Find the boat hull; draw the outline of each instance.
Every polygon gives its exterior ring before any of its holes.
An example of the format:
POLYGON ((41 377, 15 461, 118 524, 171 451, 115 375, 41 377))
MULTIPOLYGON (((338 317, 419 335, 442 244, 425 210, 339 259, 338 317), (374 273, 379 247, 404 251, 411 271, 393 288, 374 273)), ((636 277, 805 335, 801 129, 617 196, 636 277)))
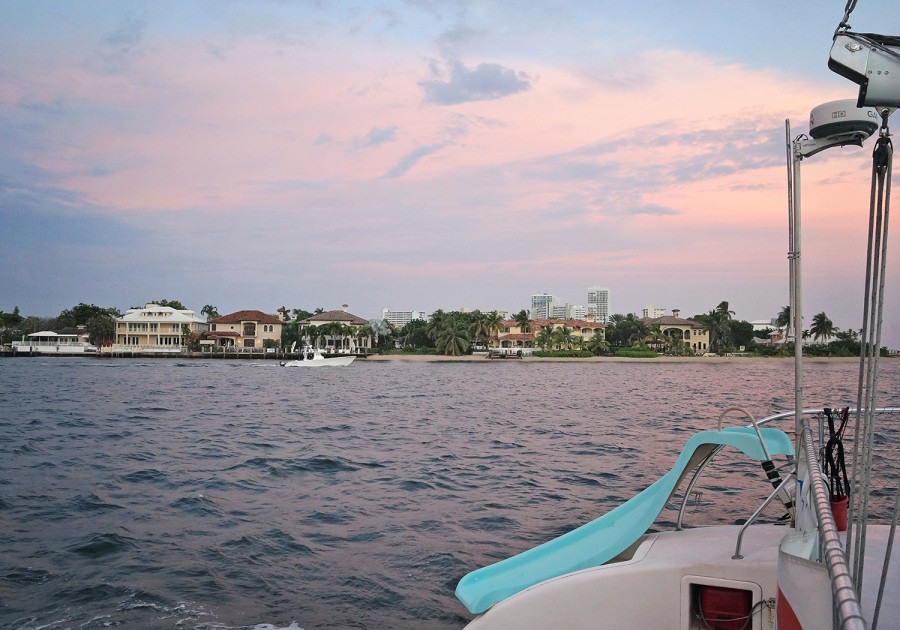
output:
POLYGON ((338 367, 350 365, 354 360, 354 356, 346 357, 318 357, 311 359, 295 360, 284 362, 284 367, 338 367))

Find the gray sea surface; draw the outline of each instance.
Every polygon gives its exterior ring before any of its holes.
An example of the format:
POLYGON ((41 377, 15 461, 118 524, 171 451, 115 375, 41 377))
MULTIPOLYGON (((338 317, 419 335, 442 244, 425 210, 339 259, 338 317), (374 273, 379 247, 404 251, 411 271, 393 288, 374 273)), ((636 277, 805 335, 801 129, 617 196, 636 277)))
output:
MULTIPOLYGON (((563 362, 356 362, 347 368, 285 369, 274 362, 55 358, 0 359, 0 627, 29 629, 160 628, 459 628, 471 617, 453 595, 457 581, 467 572, 532 547, 607 512, 664 475, 693 431, 715 427, 720 410, 738 404, 759 417, 793 407, 793 363, 737 360, 726 363, 563 362)), ((688 525, 741 522, 770 490, 760 466, 736 454, 711 466, 699 491, 689 498, 688 525)), ((806 365, 805 402, 807 407, 856 405, 857 363, 819 362, 806 365)), ((898 426, 878 429, 876 467, 888 475, 876 491, 875 516, 883 519, 897 482, 898 426)), ((881 405, 900 405, 900 362, 885 362, 879 388, 881 405)), ((678 514, 674 502, 660 515, 654 529, 671 529, 678 514)), ((746 424, 737 414, 731 424, 746 424)))

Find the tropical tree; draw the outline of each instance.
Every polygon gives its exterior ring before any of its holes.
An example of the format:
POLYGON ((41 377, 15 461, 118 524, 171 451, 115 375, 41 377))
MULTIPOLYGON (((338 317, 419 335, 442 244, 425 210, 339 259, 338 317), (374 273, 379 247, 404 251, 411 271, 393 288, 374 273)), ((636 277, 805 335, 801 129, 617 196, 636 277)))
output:
POLYGON ((444 326, 448 318, 448 314, 441 309, 438 309, 432 313, 426 326, 426 333, 431 340, 434 341, 437 335, 444 326))
POLYGON ((163 299, 159 300, 151 301, 151 303, 156 304, 160 306, 167 306, 176 310, 188 310, 180 301, 176 300, 169 300, 163 299))
POLYGON ((703 330, 708 332, 710 341, 709 344, 709 350, 714 353, 718 352, 728 344, 730 328, 730 315, 726 312, 723 313, 720 309, 712 309, 707 314, 698 316, 695 318, 702 326, 703 330))
POLYGON ((80 303, 72 308, 63 310, 56 319, 56 326, 61 328, 81 325, 85 324, 91 319, 97 316, 116 317, 121 317, 121 312, 114 308, 104 308, 91 304, 80 303))
POLYGON ((553 326, 549 324, 545 324, 539 329, 535 335, 535 343, 543 349, 541 350, 545 350, 549 347, 552 347, 554 342, 554 333, 553 326))
POLYGON ((605 354, 609 349, 609 342, 605 339, 603 335, 596 334, 588 341, 587 347, 595 356, 599 356, 601 354, 605 354))
POLYGON ((440 329, 434 337, 435 346, 438 351, 449 356, 459 356, 468 352, 470 345, 470 340, 467 328, 464 321, 458 319, 450 318, 440 329))
POLYGON ((837 329, 834 326, 832 320, 828 319, 824 311, 817 314, 813 317, 812 324, 809 332, 812 334, 814 340, 818 340, 821 338, 828 338, 833 337, 837 329))
POLYGON ((217 307, 209 304, 203 306, 201 310, 201 314, 206 316, 207 320, 214 319, 220 317, 217 307))
POLYGON ((425 331, 427 324, 424 320, 419 319, 415 319, 404 325, 398 333, 398 337, 401 341, 402 346, 406 348, 428 348, 433 347, 433 342, 428 336, 425 331))
POLYGON ((498 339, 500 331, 502 330, 504 321, 502 315, 496 310, 494 310, 489 313, 485 314, 485 325, 489 331, 489 339, 498 339))
POLYGON ((516 322, 519 327, 521 333, 526 333, 531 332, 531 321, 526 310, 522 309, 521 311, 515 314, 513 318, 516 322))
POLYGON ((200 350, 200 336, 198 333, 191 331, 190 327, 186 324, 182 324, 182 333, 183 343, 186 349, 192 352, 196 352, 200 350))
POLYGON ((560 348, 571 349, 572 341, 572 329, 564 324, 561 327, 557 328, 553 331, 553 338, 560 348))
POLYGON ((475 310, 471 315, 471 322, 469 325, 469 330, 473 335, 476 342, 484 343, 486 339, 490 338, 491 334, 491 330, 487 314, 482 313, 478 310, 475 310))
POLYGON ((106 342, 115 340, 116 332, 116 325, 115 320, 111 316, 104 314, 98 314, 86 322, 85 328, 89 334, 88 342, 96 346, 99 346, 106 342))
POLYGON ((734 314, 734 311, 729 310, 729 305, 728 301, 721 301, 715 310, 725 321, 731 321, 734 314))
POLYGON ((788 305, 782 308, 777 316, 776 321, 776 326, 783 331, 786 331, 790 327, 792 320, 791 311, 791 307, 788 305))

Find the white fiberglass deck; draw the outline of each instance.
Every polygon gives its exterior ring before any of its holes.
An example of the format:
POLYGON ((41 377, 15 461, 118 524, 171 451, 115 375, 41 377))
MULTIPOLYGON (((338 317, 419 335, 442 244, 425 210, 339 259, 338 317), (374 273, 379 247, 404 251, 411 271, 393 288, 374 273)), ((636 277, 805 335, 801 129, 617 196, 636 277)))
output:
MULTIPOLYGON (((576 630, 665 628, 686 630, 701 627, 692 608, 691 584, 737 587, 753 591, 754 603, 774 599, 777 594, 777 564, 779 543, 790 528, 777 525, 755 525, 748 528, 743 540, 741 560, 732 559, 740 526, 721 526, 648 534, 635 546, 630 559, 583 570, 542 582, 494 605, 466 627, 471 630, 515 628, 521 630, 556 627, 576 630)), ((870 620, 877 592, 888 527, 879 525, 869 527, 862 605, 866 615, 870 620)), ((885 599, 879 621, 879 629, 900 629, 900 557, 895 547, 885 599)), ((753 619, 753 630, 770 630, 774 628, 775 610, 763 605, 753 619)))

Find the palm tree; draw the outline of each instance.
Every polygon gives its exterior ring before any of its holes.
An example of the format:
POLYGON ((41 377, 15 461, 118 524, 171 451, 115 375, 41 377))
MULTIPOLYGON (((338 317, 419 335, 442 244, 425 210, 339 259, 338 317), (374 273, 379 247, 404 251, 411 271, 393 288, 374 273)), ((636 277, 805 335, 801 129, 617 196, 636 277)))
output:
POLYGON ((535 343, 545 350, 549 347, 552 347, 554 339, 554 334, 553 325, 547 324, 541 327, 537 332, 535 336, 535 343))
POLYGON ((436 334, 434 339, 437 350, 448 356, 458 356, 466 353, 470 346, 470 340, 468 336, 468 332, 464 322, 454 319, 450 319, 436 334))
POLYGON ((789 328, 792 321, 791 311, 791 307, 788 305, 782 308, 779 313, 777 317, 775 322, 777 327, 783 330, 789 328))
POLYGON ((608 319, 605 336, 606 342, 620 346, 625 344, 622 338, 622 325, 625 319, 625 316, 621 314, 613 314, 608 319))
POLYGON ((728 301, 721 301, 715 310, 723 319, 727 321, 731 321, 732 317, 736 312, 729 310, 729 305, 728 301))
POLYGON ((572 329, 568 328, 564 323, 560 328, 556 328, 553 333, 554 341, 561 347, 559 348, 571 349, 572 341, 572 329))
POLYGON ((601 334, 595 334, 588 343, 588 349, 595 355, 605 354, 609 349, 609 343, 601 334))
POLYGON ((729 329, 728 320, 725 315, 716 309, 709 311, 706 315, 700 316, 703 329, 709 333, 710 343, 709 348, 711 352, 716 353, 723 346, 727 343, 727 338, 729 329))
POLYGON ((432 341, 436 341, 436 337, 442 329, 448 316, 442 309, 438 309, 433 312, 426 326, 426 334, 432 341))
POLYGON ((823 311, 813 316, 812 325, 809 332, 813 335, 813 340, 819 340, 821 337, 826 339, 833 336, 837 330, 834 326, 832 320, 829 319, 823 311))
POLYGON ((485 315, 485 324, 489 331, 489 336, 493 339, 499 337, 499 333, 503 326, 503 319, 498 311, 495 310, 485 315))
POLYGON ((201 310, 201 314, 206 316, 207 320, 214 319, 220 317, 216 307, 212 305, 206 304, 201 310))
POLYGON ((529 317, 527 312, 523 309, 514 316, 514 319, 519 327, 522 334, 527 333, 531 331, 531 321, 529 317))
POLYGON ((469 328, 473 335, 476 341, 483 341, 491 335, 491 330, 488 321, 488 315, 481 313, 478 309, 472 312, 471 322, 469 328))

